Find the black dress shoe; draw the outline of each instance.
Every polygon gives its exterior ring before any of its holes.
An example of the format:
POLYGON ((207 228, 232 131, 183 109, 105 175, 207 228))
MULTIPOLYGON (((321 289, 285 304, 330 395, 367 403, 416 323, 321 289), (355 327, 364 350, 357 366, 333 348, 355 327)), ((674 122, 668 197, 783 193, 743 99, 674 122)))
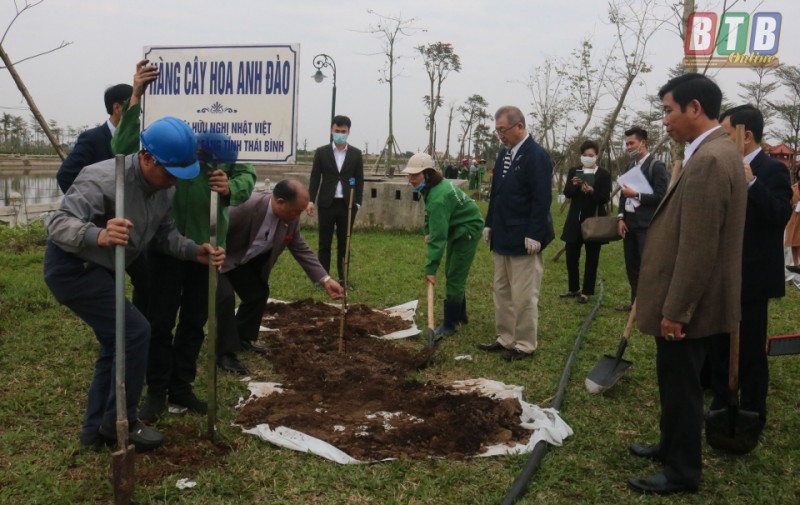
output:
MULTIPOLYGON (((138 452, 142 452, 154 449, 160 447, 164 441, 164 436, 159 432, 153 428, 146 426, 142 421, 138 420, 129 426, 128 442, 133 444, 138 452)), ((99 428, 98 435, 108 442, 115 443, 117 440, 116 423, 105 423, 99 428)))
POLYGON ((589 299, 589 296, 587 295, 581 294, 577 300, 575 301, 580 304, 584 304, 588 303, 589 299))
POLYGON ((232 353, 228 353, 218 357, 217 362, 218 366, 222 369, 226 371, 243 375, 249 375, 249 372, 245 366, 241 363, 236 355, 232 353))
POLYGON ((489 352, 495 352, 504 351, 507 349, 503 345, 496 341, 489 343, 483 343, 477 345, 478 349, 489 352))
POLYGON ((637 457, 649 459, 657 461, 663 461, 663 458, 661 454, 661 449, 659 444, 652 445, 638 444, 631 444, 629 447, 629 452, 633 455, 637 457))
POLYGON ((628 481, 629 487, 633 490, 645 494, 669 495, 679 493, 696 493, 698 489, 698 485, 671 483, 663 473, 659 473, 649 477, 643 478, 633 478, 628 481))
POLYGON ((795 273, 800 273, 800 266, 794 265, 789 265, 785 268, 789 271, 795 273))
POLYGON ((240 340, 240 346, 243 351, 248 351, 263 355, 267 353, 267 349, 264 347, 259 345, 252 341, 248 340, 240 340))
POLYGON ((577 297, 581 294, 580 293, 579 291, 570 291, 563 293, 559 294, 560 299, 561 298, 570 298, 577 297))
POLYGON ((532 357, 532 353, 521 351, 517 349, 510 349, 505 352, 502 357, 503 360, 510 362, 516 361, 532 357))

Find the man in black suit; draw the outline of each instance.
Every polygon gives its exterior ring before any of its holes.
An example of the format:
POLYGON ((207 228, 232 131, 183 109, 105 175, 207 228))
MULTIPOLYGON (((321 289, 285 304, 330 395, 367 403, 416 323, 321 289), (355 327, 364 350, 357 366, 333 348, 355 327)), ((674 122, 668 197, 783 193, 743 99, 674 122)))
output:
MULTIPOLYGON (((313 216, 315 206, 319 208, 318 218, 319 228, 318 257, 324 269, 330 272, 331 247, 334 231, 337 237, 337 266, 340 285, 344 279, 344 261, 347 235, 348 204, 350 200, 350 190, 354 191, 351 225, 362 202, 364 180, 362 151, 346 143, 352 121, 346 116, 337 115, 333 119, 331 127, 331 143, 319 147, 315 152, 310 179, 310 200, 307 210, 308 216, 313 216)), ((353 289, 349 284, 346 288, 353 289)))
MULTIPOLYGON (((630 287, 630 300, 632 304, 635 299, 640 267, 648 228, 654 213, 667 191, 669 179, 664 163, 648 153, 648 132, 640 127, 633 127, 625 132, 626 138, 625 142, 626 150, 633 160, 627 170, 640 170, 651 187, 652 192, 645 192, 623 185, 619 202, 618 229, 623 239, 623 249, 627 275, 630 287)), ((624 312, 631 310, 631 304, 626 304, 615 309, 624 312)))
POLYGON ((111 140, 114 132, 121 118, 123 110, 123 103, 131 97, 132 91, 132 86, 128 84, 119 84, 105 89, 104 98, 105 106, 109 117, 104 123, 94 128, 85 131, 79 135, 75 146, 58 170, 56 178, 62 192, 66 193, 81 170, 86 166, 112 158, 111 140))
MULTIPOLYGON (((725 111, 721 116, 721 125, 735 141, 736 125, 745 125, 744 172, 748 186, 746 222, 743 241, 739 373, 741 408, 758 413, 763 427, 766 420, 766 400, 768 389, 768 363, 765 349, 768 318, 768 299, 781 297, 785 295, 783 236, 784 230, 790 216, 792 192, 788 170, 781 162, 765 154, 760 147, 764 125, 763 117, 760 111, 751 105, 742 105, 725 111)), ((712 342, 711 357, 712 382, 714 397, 711 406, 712 410, 724 408, 727 404, 729 357, 729 339, 717 338, 712 342)))

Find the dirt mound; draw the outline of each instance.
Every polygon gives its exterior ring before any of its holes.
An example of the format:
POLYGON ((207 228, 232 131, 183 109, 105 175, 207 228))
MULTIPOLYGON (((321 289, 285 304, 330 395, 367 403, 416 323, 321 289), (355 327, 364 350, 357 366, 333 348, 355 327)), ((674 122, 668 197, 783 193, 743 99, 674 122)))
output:
POLYGON ((339 352, 340 309, 336 307, 308 300, 288 304, 270 303, 265 311, 264 324, 279 331, 269 333, 268 346, 275 371, 282 375, 286 392, 251 401, 241 409, 236 422, 248 428, 264 422, 272 427, 287 426, 330 443, 357 459, 372 460, 403 456, 412 458, 437 457, 461 458, 479 453, 485 446, 507 442, 526 443, 531 433, 520 426, 521 407, 517 400, 495 400, 473 393, 456 394, 446 387, 414 380, 409 375, 428 364, 431 350, 411 350, 395 343, 369 338, 408 327, 408 322, 375 311, 364 305, 349 306, 346 322, 345 351, 339 352))

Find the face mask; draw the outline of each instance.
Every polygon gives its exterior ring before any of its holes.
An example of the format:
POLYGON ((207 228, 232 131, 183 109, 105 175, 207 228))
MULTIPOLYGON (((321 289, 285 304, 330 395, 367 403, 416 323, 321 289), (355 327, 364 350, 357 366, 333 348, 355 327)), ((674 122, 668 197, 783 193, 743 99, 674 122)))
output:
POLYGON ((344 133, 333 133, 332 136, 333 142, 338 145, 341 145, 346 143, 348 136, 348 134, 344 133))
POLYGON ((597 157, 595 156, 581 156, 580 158, 582 165, 586 168, 590 168, 594 166, 597 159, 597 157))
POLYGON ((413 188, 413 191, 416 192, 420 192, 424 189, 425 185, 425 181, 423 181, 415 188, 413 188))
POLYGON ((637 150, 631 151, 628 154, 634 159, 638 159, 641 154, 641 150, 639 149, 635 149, 637 150))

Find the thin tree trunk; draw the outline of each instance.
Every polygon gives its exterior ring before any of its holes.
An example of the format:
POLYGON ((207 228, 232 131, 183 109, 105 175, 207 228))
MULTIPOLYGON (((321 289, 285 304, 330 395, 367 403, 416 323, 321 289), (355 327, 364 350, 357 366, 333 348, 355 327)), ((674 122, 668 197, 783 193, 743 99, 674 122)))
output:
POLYGON ((0 44, 0 57, 11 75, 15 83, 25 99, 33 115, 48 138, 59 156, 62 160, 66 159, 66 154, 59 143, 56 137, 48 126, 47 122, 40 112, 28 90, 15 68, 10 58, 0 44))

